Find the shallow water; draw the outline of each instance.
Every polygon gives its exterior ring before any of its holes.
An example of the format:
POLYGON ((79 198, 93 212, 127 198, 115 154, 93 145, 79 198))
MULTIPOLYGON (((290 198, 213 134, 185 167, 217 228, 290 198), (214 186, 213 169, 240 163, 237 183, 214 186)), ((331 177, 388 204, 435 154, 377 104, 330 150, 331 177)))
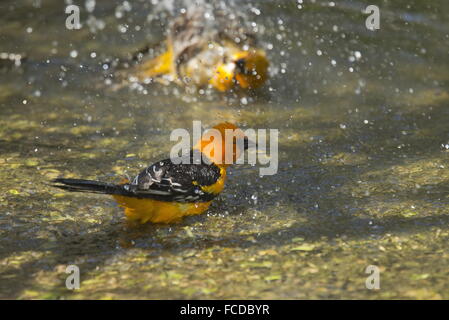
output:
MULTIPOLYGON (((147 1, 135 1, 120 19, 120 1, 98 2, 92 15, 106 25, 103 30, 91 30, 86 24, 79 32, 64 29, 64 8, 60 1, 28 1, 21 5, 11 0, 0 3, 0 51, 25 53, 29 59, 20 67, 0 69, 0 290, 0 298, 100 298, 167 299, 200 298, 256 298, 273 299, 322 298, 449 298, 448 270, 449 210, 449 26, 447 1, 371 1, 381 7, 381 29, 373 33, 365 28, 364 2, 354 1, 304 1, 300 10, 296 1, 255 1, 251 4, 262 12, 257 16, 246 7, 242 8, 261 29, 260 37, 271 61, 272 78, 257 96, 244 99, 215 94, 207 95, 186 94, 177 87, 148 86, 144 92, 126 87, 116 91, 104 83, 103 61, 125 56, 149 43, 158 44, 163 38, 164 24, 146 18, 155 8, 147 1), (58 176, 117 181, 121 177, 135 174, 143 167, 170 154, 169 134, 174 128, 192 128, 192 120, 201 120, 205 128, 224 120, 232 120, 244 128, 279 128, 279 170, 276 175, 259 177, 257 168, 246 165, 232 167, 225 191, 206 214, 185 219, 182 223, 168 226, 147 225, 137 228, 126 225, 121 209, 107 196, 67 193, 50 187, 49 181, 58 176), (65 288, 65 267, 75 263, 81 270, 81 289, 72 292, 65 288), (380 267, 381 290, 367 290, 365 285, 367 265, 380 267), (122 25, 128 24, 128 32, 119 32, 122 25)), ((89 14, 83 9, 81 19, 85 22, 89 14)))

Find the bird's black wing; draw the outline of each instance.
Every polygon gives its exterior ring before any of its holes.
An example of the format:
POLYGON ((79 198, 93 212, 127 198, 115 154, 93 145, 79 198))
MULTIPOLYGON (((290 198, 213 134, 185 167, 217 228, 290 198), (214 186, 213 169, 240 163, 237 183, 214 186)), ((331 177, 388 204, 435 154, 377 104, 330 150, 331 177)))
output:
POLYGON ((144 198, 149 198, 164 201, 187 202, 204 202, 212 200, 217 194, 208 193, 201 189, 201 186, 210 186, 217 182, 221 175, 220 168, 213 164, 208 164, 203 162, 198 164, 174 164, 169 158, 158 162, 150 166, 144 170, 130 183, 123 186, 125 190, 131 193, 133 197, 144 198))

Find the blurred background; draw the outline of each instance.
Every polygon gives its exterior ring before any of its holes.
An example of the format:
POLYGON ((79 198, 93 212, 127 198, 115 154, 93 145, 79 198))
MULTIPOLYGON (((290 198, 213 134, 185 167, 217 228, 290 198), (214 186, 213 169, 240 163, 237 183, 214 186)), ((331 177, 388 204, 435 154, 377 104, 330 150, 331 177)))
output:
POLYGON ((270 59, 270 80, 258 92, 246 96, 216 93, 187 93, 177 86, 148 85, 113 88, 108 62, 129 57, 144 46, 159 46, 166 36, 167 24, 181 9, 193 5, 195 1, 111 1, 3 0, 0 4, 0 51, 27 56, 19 66, 3 62, 0 69, 0 298, 25 299, 180 299, 189 298, 240 299, 395 298, 428 299, 449 298, 449 250, 449 125, 449 2, 442 0, 324 1, 320 0, 225 2, 227 6, 242 13, 270 59), (232 121, 243 128, 280 129, 278 174, 259 178, 258 168, 245 165, 232 167, 225 191, 207 213, 170 226, 146 225, 136 229, 125 225, 122 210, 108 197, 60 192, 48 185, 51 179, 62 176, 117 182, 122 176, 133 176, 157 159, 167 158, 173 144, 169 140, 170 131, 177 128, 191 129, 193 120, 201 120, 206 128, 222 121, 232 121), (71 263, 80 267, 82 288, 71 292, 65 288, 65 267, 71 263), (81 30, 67 30, 65 7, 71 3, 81 7, 81 30), (372 31, 366 29, 364 9, 371 4, 379 6, 381 17, 380 30, 372 31), (369 291, 365 285, 367 265, 376 265, 380 268, 381 289, 369 291))

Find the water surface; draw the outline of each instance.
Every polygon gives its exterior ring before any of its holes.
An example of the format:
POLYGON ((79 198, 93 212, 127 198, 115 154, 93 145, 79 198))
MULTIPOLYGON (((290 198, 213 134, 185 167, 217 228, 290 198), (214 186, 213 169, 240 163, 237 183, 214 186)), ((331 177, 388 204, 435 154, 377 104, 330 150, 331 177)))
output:
POLYGON ((105 82, 104 61, 125 57, 149 43, 160 44, 166 24, 150 1, 133 1, 128 12, 121 1, 98 2, 92 14, 82 8, 83 29, 69 32, 64 26, 66 16, 61 1, 27 1, 20 4, 11 0, 0 3, 0 51, 23 53, 29 58, 22 66, 0 69, 0 298, 181 299, 187 298, 286 299, 311 298, 449 298, 448 270, 449 214, 449 25, 447 0, 371 1, 381 8, 381 29, 375 32, 366 29, 362 1, 302 1, 254 1, 240 8, 259 28, 259 36, 271 60, 271 81, 255 96, 245 98, 211 94, 185 94, 181 88, 157 86, 114 90, 105 82), (51 187, 48 181, 59 176, 116 181, 126 175, 132 176, 153 161, 168 157, 170 150, 169 133, 176 128, 192 128, 192 120, 201 120, 205 128, 229 119, 244 128, 275 128, 280 130, 278 174, 259 178, 258 169, 247 165, 232 167, 226 189, 206 214, 185 219, 182 223, 169 226, 146 225, 136 229, 125 224, 121 209, 107 196, 65 193, 51 187), (81 269, 81 289, 72 292, 65 288, 65 267, 74 263, 81 269), (381 290, 368 290, 365 286, 367 265, 377 265, 381 272, 381 290), (258 16, 251 7, 261 10, 258 16))

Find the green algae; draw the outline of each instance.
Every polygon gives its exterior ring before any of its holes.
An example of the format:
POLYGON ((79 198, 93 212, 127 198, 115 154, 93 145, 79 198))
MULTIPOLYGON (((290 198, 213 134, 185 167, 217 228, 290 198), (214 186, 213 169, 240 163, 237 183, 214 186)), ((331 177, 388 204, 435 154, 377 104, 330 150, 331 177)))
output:
MULTIPOLYGON (((410 33, 395 20, 384 24, 387 31, 377 38, 363 30, 351 31, 364 18, 339 6, 335 12, 317 2, 292 16, 291 9, 266 3, 263 12, 273 19, 280 15, 289 29, 298 30, 300 38, 293 38, 284 45, 276 41, 276 34, 267 34, 267 40, 292 53, 284 58, 269 51, 274 68, 287 60, 290 70, 300 70, 299 74, 288 74, 290 82, 277 73, 268 85, 274 89, 267 97, 256 97, 247 104, 239 104, 240 98, 202 97, 173 93, 182 91, 175 88, 153 88, 148 96, 125 89, 118 92, 97 85, 104 80, 98 74, 71 69, 70 81, 66 87, 47 75, 61 72, 59 65, 40 66, 19 72, 11 71, 10 84, 0 86, 0 297, 18 299, 364 299, 447 299, 449 295, 448 275, 449 255, 449 153, 445 146, 449 141, 448 60, 440 53, 441 42, 449 27, 443 20, 439 29, 410 22, 408 28, 427 39, 419 45, 426 48, 426 55, 417 49, 410 33), (49 180, 62 176, 118 182, 124 177, 136 175, 145 165, 169 155, 171 129, 192 127, 192 120, 202 120, 205 127, 227 119, 249 128, 276 128, 280 130, 278 175, 259 178, 258 168, 245 165, 232 168, 225 191, 207 213, 169 226, 148 225, 135 227, 125 222, 122 211, 111 198, 98 195, 73 194, 54 189, 49 180), (78 265, 81 273, 81 289, 72 291, 65 287, 66 265, 78 265), (381 290, 368 290, 365 285, 368 265, 378 265, 381 276, 381 290), (364 60, 358 64, 346 64, 347 53, 359 49, 364 60), (45 80, 27 85, 25 79, 42 73, 45 80), (334 24, 345 30, 346 40, 339 39, 342 33, 329 33, 334 24), (314 44, 315 35, 335 42, 314 44), (334 72, 329 62, 332 57, 339 60, 334 72), (319 58, 315 53, 318 48, 327 53, 319 58), (350 29, 341 23, 343 18, 349 21, 350 29), (36 88, 43 92, 39 97, 34 94, 36 88), (357 72, 345 71, 351 65, 357 72), (307 72, 308 61, 314 66, 307 72)), ((106 55, 125 55, 131 44, 113 46, 83 38, 89 33, 85 30, 72 38, 73 44, 106 55)), ((35 59, 47 56, 51 45, 35 30, 24 46, 35 59)), ((447 4, 438 0, 427 9, 421 1, 412 1, 434 23, 435 11, 447 11, 447 4)), ((14 43, 23 40, 12 31, 25 27, 26 22, 10 21, 0 32, 14 43)), ((67 48, 61 48, 59 58, 68 59, 67 48)), ((403 10, 389 2, 384 10, 403 10)), ((60 13, 59 4, 55 1, 48 6, 60 13)), ((118 37, 109 29, 109 37, 118 37)))

